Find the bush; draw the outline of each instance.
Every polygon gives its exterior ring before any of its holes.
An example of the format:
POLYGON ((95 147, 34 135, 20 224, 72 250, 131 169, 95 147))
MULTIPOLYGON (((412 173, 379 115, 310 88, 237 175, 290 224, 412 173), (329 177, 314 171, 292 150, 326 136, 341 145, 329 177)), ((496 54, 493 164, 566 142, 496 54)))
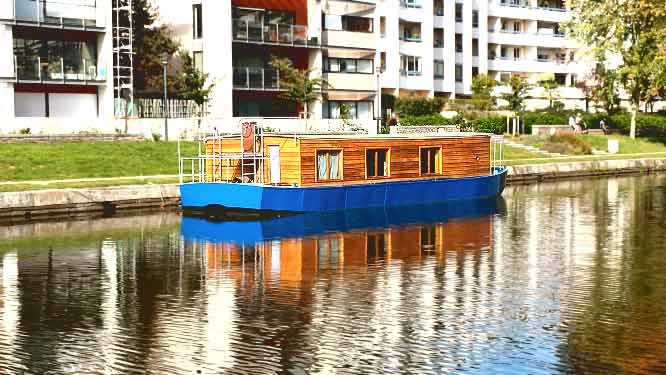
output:
MULTIPOLYGON (((666 141, 666 117, 657 115, 638 115, 636 130, 638 136, 653 138, 656 138, 662 141, 666 141)), ((631 123, 631 115, 625 113, 611 116, 610 121, 611 126, 618 129, 622 134, 629 134, 631 123)))
POLYGON ((161 141, 161 134, 159 133, 154 133, 156 132, 152 133, 153 141, 157 142, 161 141))
POLYGON ((424 126, 433 125, 437 126, 444 125, 451 125, 455 123, 453 121, 445 118, 439 114, 430 114, 432 115, 414 116, 402 116, 400 120, 400 124, 404 126, 424 126))
POLYGON ((434 98, 401 98, 396 100, 396 110, 400 116, 422 116, 435 114, 439 114, 446 100, 436 97, 434 98))
POLYGON ((592 154, 592 145, 577 135, 569 134, 560 134, 551 136, 548 141, 541 146, 541 149, 551 152, 574 155, 588 155, 592 154))
POLYGON ((505 118, 497 116, 493 116, 491 117, 486 117, 477 119, 472 121, 472 127, 475 132, 491 133, 496 134, 503 134, 506 129, 506 123, 505 118))

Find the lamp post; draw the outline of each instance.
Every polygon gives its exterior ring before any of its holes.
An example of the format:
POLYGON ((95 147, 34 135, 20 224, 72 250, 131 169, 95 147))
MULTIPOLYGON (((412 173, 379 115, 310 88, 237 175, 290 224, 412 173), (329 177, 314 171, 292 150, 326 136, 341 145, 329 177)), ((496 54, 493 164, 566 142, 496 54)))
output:
POLYGON ((164 52, 163 57, 161 62, 163 67, 163 81, 164 95, 163 99, 164 103, 163 102, 164 116, 164 133, 165 141, 168 141, 168 118, 167 95, 167 76, 168 58, 168 54, 164 52))

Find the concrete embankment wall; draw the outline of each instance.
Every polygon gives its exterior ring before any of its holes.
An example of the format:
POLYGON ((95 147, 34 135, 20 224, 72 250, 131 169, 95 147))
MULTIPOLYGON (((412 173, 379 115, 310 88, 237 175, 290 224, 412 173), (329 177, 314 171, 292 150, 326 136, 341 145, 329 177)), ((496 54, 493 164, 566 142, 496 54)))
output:
POLYGON ((95 188, 46 190, 0 193, 0 223, 17 223, 21 222, 63 218, 73 218, 81 216, 110 216, 120 212, 132 210, 146 210, 173 207, 177 207, 180 202, 178 184, 150 185, 143 185, 95 188))
MULTIPOLYGON (((81 216, 110 216, 123 211, 160 209, 161 208, 178 207, 180 200, 178 185, 172 184, 158 185, 147 185, 76 189, 49 190, 0 193, 0 223, 9 224, 29 221, 50 220, 61 218, 73 218, 81 216)), ((579 178, 594 176, 644 174, 666 171, 666 159, 641 159, 637 160, 618 160, 526 165, 509 167, 508 184, 515 184, 562 179, 579 178)))
POLYGON ((511 184, 518 183, 525 183, 573 178, 579 178, 597 176, 613 176, 654 173, 666 171, 666 158, 653 159, 617 160, 601 160, 578 162, 544 164, 522 165, 509 167, 507 183, 511 184))

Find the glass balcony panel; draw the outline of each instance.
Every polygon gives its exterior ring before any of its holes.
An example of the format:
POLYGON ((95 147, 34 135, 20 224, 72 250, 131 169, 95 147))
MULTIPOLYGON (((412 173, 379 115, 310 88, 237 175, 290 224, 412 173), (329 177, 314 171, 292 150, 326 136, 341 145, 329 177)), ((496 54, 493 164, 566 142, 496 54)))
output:
POLYGON ((306 44, 307 42, 308 35, 307 34, 307 27, 300 25, 293 25, 293 43, 296 44, 306 44))
POLYGON ((26 56, 16 56, 16 69, 17 79, 22 80, 39 80, 40 72, 40 65, 39 58, 35 56, 30 57, 26 56))
POLYGON ((256 89, 262 89, 264 88, 263 79, 263 69, 261 68, 247 68, 248 72, 249 86, 249 88, 256 89))
POLYGON ((252 23, 248 22, 247 25, 248 30, 247 35, 247 40, 251 41, 255 41, 259 42, 263 41, 263 25, 259 23, 252 23))
POLYGON ((281 43, 285 43, 289 44, 293 42, 293 38, 292 27, 291 25, 278 24, 278 34, 279 42, 281 43))
POLYGON ((265 69, 264 72, 265 89, 272 89, 274 90, 279 89, 279 71, 276 69, 265 69))
POLYGON ((233 71, 233 84, 234 88, 248 88, 248 69, 246 68, 234 68, 233 71))

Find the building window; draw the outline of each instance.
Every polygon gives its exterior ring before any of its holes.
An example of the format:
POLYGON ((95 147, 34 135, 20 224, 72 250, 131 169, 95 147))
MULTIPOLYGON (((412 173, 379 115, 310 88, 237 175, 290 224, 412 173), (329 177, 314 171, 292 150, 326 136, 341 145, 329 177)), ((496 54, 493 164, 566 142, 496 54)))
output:
POLYGON ((404 75, 413 76, 420 76, 422 73, 422 68, 421 57, 413 56, 401 55, 401 71, 404 75))
POLYGON ((420 171, 421 175, 426 175, 441 174, 441 147, 424 147, 420 149, 420 171))
POLYGON ((479 14, 478 10, 473 10, 472 13, 472 26, 474 27, 478 27, 479 25, 479 14))
POLYGON ((455 18, 456 22, 462 22, 463 20, 463 4, 457 3, 455 5, 455 18))
POLYGON ((203 32, 202 9, 202 4, 193 4, 193 39, 199 39, 203 37, 203 32))
POLYGON ((478 57, 479 53, 479 46, 478 39, 473 39, 472 42, 472 56, 474 57, 478 57))
POLYGON ((332 119, 339 119, 343 118, 350 119, 372 119, 372 102, 368 101, 324 101, 323 106, 323 118, 332 119))
POLYGON ((264 23, 268 25, 276 24, 295 25, 295 13, 288 11, 270 10, 266 10, 264 17, 264 23))
POLYGON ((193 52, 193 62, 194 66, 199 72, 203 72, 203 52, 201 51, 197 51, 193 52))
POLYGON ((366 178, 373 178, 388 177, 390 172, 389 169, 389 162, 390 154, 389 149, 366 149, 366 178))
POLYGON ((444 77, 444 62, 442 61, 434 61, 434 78, 443 79, 444 77))
POLYGON ((374 71, 374 61, 371 59, 346 59, 329 57, 324 59, 324 65, 323 63, 324 72, 330 72, 335 73, 340 72, 351 73, 372 74, 374 71))
POLYGON ((324 26, 326 30, 339 30, 355 32, 373 33, 373 18, 362 17, 343 15, 344 16, 336 15, 330 15, 326 14, 324 17, 324 26))
POLYGON ((463 52, 463 41, 462 34, 456 34, 455 37, 455 51, 458 52, 463 52))
POLYGON ((321 181, 342 180, 342 150, 317 150, 316 155, 317 177, 316 181, 321 181))
POLYGON ((458 82, 462 82, 463 80, 463 69, 462 65, 455 65, 455 81, 458 82))
POLYGON ((401 3, 407 8, 416 8, 418 9, 422 7, 421 0, 405 0, 401 3))

